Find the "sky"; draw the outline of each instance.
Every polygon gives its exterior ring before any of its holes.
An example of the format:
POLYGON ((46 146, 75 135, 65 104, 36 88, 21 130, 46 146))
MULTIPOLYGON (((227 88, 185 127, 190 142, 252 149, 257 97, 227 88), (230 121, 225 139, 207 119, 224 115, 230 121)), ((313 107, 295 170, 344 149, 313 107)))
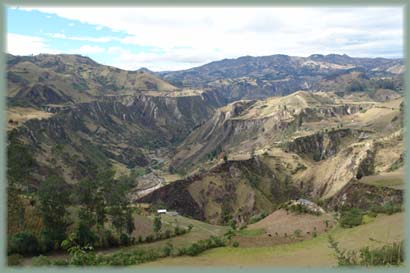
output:
POLYGON ((257 56, 280 54, 295 56, 308 56, 312 54, 345 54, 355 57, 374 57, 403 58, 403 7, 353 7, 347 8, 299 7, 167 7, 45 7, 9 6, 6 10, 7 26, 6 52, 16 55, 36 55, 41 53, 58 54, 79 54, 90 57, 99 63, 129 70, 134 70, 145 67, 154 71, 179 70, 199 66, 210 62, 228 58, 235 58, 248 55, 257 56))

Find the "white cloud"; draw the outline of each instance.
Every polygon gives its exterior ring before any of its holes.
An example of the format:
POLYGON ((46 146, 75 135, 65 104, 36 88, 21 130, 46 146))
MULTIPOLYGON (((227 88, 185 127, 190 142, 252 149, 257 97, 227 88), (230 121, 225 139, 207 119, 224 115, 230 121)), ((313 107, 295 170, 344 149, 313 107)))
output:
POLYGON ((34 36, 23 35, 12 33, 7 33, 6 47, 6 51, 11 54, 16 55, 25 55, 45 53, 55 54, 60 53, 56 50, 52 49, 47 46, 43 38, 34 36))
POLYGON ((111 65, 124 69, 133 70, 142 67, 147 67, 155 71, 158 71, 174 69, 185 69, 200 65, 207 62, 211 59, 221 59, 225 57, 222 54, 216 51, 210 52, 206 50, 190 48, 174 48, 171 50, 165 52, 159 51, 158 52, 154 51, 135 53, 120 47, 108 47, 107 53, 112 55, 115 62, 111 65))
POLYGON ((80 41, 84 41, 100 43, 104 43, 109 42, 114 40, 118 40, 118 38, 114 37, 82 37, 72 36, 68 36, 62 33, 45 33, 49 36, 53 38, 62 39, 73 40, 80 41))
POLYGON ((92 54, 101 53, 105 52, 105 48, 97 46, 88 45, 84 45, 77 49, 70 50, 70 53, 83 54, 92 54))
MULTIPOLYGON (((126 32, 128 36, 120 40, 126 46, 145 46, 159 50, 158 52, 136 53, 124 50, 115 61, 116 65, 136 69, 141 64, 147 64, 152 69, 169 65, 166 69, 177 69, 205 63, 223 58, 230 58, 248 55, 256 56, 278 54, 305 56, 316 53, 324 54, 335 53, 364 56, 400 57, 403 46, 403 7, 352 7, 348 8, 284 7, 193 7, 189 8, 181 7, 168 8, 164 7, 84 7, 78 8, 68 7, 48 8, 38 7, 25 9, 34 9, 65 18, 95 25, 97 30, 106 27, 114 31, 126 32)), ((99 42, 107 41, 109 37, 94 38, 85 40, 84 37, 64 37, 68 39, 99 42)))

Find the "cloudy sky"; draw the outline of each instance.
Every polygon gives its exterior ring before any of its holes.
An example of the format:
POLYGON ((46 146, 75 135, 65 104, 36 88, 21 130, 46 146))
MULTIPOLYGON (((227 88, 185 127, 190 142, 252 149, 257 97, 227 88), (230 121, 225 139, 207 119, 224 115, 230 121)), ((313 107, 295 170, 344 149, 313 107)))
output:
POLYGON ((346 54, 357 57, 382 57, 397 58, 403 56, 403 9, 399 7, 384 7, 320 8, 316 7, 306 8, 262 7, 258 8, 240 7, 191 8, 175 7, 171 8, 125 7, 78 8, 68 7, 49 8, 41 7, 8 7, 7 11, 7 37, 6 46, 7 52, 17 55, 24 55, 44 53, 65 53, 86 55, 100 63, 130 70, 146 67, 155 71, 184 69, 226 58, 234 58, 247 55, 256 56, 279 54, 298 56, 308 56, 312 54, 346 54))

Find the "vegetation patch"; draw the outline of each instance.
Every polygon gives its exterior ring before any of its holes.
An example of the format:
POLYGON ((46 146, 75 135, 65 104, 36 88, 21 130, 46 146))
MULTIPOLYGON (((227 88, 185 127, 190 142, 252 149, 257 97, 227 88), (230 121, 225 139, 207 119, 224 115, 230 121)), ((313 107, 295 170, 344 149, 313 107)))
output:
POLYGON ((381 266, 402 265, 404 261, 404 240, 398 243, 386 244, 381 247, 376 248, 372 249, 368 247, 363 247, 358 250, 351 250, 341 249, 338 242, 331 236, 329 236, 329 247, 334 250, 334 253, 337 259, 339 266, 367 266, 365 267, 374 266, 381 266))

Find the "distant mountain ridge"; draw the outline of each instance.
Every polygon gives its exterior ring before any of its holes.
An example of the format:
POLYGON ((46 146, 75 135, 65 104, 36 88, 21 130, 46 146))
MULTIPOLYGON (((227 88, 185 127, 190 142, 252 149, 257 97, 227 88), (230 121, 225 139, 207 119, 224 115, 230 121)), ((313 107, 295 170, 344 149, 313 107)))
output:
POLYGON ((402 75, 404 71, 404 59, 368 58, 354 58, 347 55, 330 54, 326 55, 315 54, 308 57, 295 57, 280 54, 276 55, 257 57, 246 56, 233 59, 224 59, 186 70, 158 73, 163 79, 178 87, 203 88, 214 90, 223 90, 228 100, 233 101, 240 99, 258 99, 270 96, 289 94, 298 90, 344 91, 349 89, 349 85, 354 81, 359 81, 365 85, 371 85, 370 80, 381 77, 390 79, 396 83, 395 90, 402 90, 402 75))

